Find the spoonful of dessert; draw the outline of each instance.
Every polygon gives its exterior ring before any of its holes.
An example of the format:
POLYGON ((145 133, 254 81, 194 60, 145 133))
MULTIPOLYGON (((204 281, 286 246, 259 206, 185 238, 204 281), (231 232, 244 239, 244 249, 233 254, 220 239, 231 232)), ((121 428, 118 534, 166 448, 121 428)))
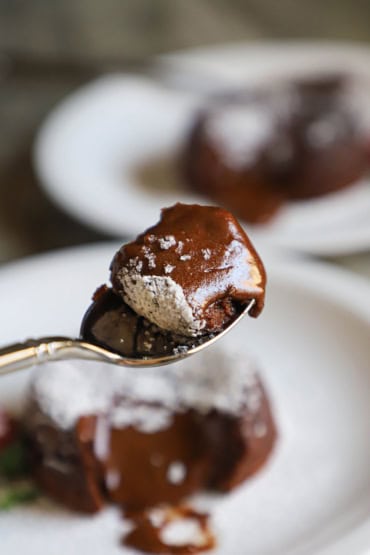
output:
POLYGON ((176 204, 172 207, 163 209, 160 221, 141 234, 133 241, 122 246, 113 258, 110 268, 111 287, 103 285, 94 294, 92 303, 83 317, 79 339, 60 337, 46 337, 0 348, 0 375, 22 368, 47 361, 71 358, 97 360, 129 367, 159 366, 196 353, 220 339, 247 314, 256 318, 263 309, 266 278, 263 264, 247 235, 232 214, 223 208, 195 205, 176 204))

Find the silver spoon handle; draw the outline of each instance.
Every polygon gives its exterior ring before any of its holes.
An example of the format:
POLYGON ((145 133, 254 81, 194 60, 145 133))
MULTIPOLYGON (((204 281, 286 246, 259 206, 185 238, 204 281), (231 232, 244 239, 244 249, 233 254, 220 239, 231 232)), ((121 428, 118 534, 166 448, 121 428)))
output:
POLYGON ((253 298, 241 314, 225 329, 212 337, 208 337, 206 341, 202 341, 189 349, 181 350, 164 355, 133 357, 126 357, 92 343, 67 337, 45 337, 37 339, 30 339, 24 342, 10 345, 0 348, 0 375, 5 374, 53 360, 78 359, 92 360, 119 365, 124 367, 141 368, 160 366, 174 362, 196 353, 213 344, 232 329, 250 310, 255 303, 253 298))
POLYGON ((85 359, 109 362, 115 362, 115 358, 120 358, 119 356, 109 352, 109 357, 107 352, 99 347, 79 340, 66 337, 44 337, 37 339, 30 339, 24 342, 10 345, 0 348, 0 375, 16 371, 21 369, 53 360, 72 359, 85 359))

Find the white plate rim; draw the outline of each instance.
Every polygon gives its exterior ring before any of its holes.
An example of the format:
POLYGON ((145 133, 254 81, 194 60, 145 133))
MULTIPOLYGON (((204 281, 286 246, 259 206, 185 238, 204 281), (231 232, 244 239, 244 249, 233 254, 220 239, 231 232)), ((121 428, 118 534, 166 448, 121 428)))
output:
MULTIPOLYGON (((41 126, 36 137, 32 154, 34 166, 42 187, 45 192, 58 206, 83 223, 113 236, 130 235, 133 230, 128 226, 117 226, 117 222, 94 208, 91 204, 87 206, 76 201, 71 195, 71 188, 65 195, 63 182, 52 168, 48 160, 47 143, 57 135, 61 120, 66 117, 76 101, 89 93, 92 87, 107 78, 103 76, 71 93, 54 108, 41 126)), ((292 52, 308 48, 314 51, 326 47, 328 51, 343 50, 349 55, 359 56, 370 60, 370 48, 364 44, 338 41, 259 41, 251 43, 232 43, 192 49, 165 55, 158 57, 154 63, 160 73, 166 74, 173 70, 186 69, 190 62, 199 55, 198 66, 204 64, 204 60, 208 55, 211 60, 216 57, 218 53, 230 55, 242 52, 253 57, 260 52, 276 49, 283 52, 287 49, 292 52)), ((319 240, 306 237, 274 233, 270 234, 268 229, 256 230, 256 234, 279 246, 310 254, 332 256, 369 250, 370 242, 370 221, 365 220, 352 225, 337 239, 336 229, 332 230, 326 235, 322 234, 319 240)), ((227 78, 232 82, 232 75, 227 78)), ((210 75, 215 70, 209 70, 210 75)))
MULTIPOLYGON (((336 267, 329 263, 305 258, 298 258, 290 253, 271 251, 270 247, 264 246, 265 254, 271 261, 272 273, 276 273, 278 279, 285 279, 301 284, 304 289, 317 292, 333 302, 348 309, 350 309, 368 325, 370 331, 370 302, 366 303, 364 299, 370 299, 370 285, 367 279, 352 274, 348 271, 336 267), (349 290, 352 295, 347 295, 349 290)), ((73 264, 82 257, 87 261, 94 257, 106 259, 117 248, 117 243, 107 242, 61 249, 27 257, 7 264, 0 268, 0 283, 7 280, 16 272, 20 272, 26 278, 27 272, 33 268, 50 268, 50 263, 57 260, 65 260, 67 265, 73 264)), ((350 553, 354 555, 368 555, 370 551, 370 515, 367 520, 361 522, 338 540, 319 551, 314 555, 346 555, 350 553)))

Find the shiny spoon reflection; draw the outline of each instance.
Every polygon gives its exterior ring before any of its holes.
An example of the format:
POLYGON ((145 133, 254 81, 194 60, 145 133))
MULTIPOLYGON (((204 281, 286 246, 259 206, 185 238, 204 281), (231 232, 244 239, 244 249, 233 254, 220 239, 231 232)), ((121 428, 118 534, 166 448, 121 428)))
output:
MULTIPOLYGON (((101 344, 89 340, 64 337, 44 337, 10 345, 0 348, 0 375, 7 374, 22 369, 50 361, 61 360, 81 359, 109 363, 125 367, 132 367, 143 368, 159 366, 175 362, 197 353, 212 345, 232 329, 250 310, 255 303, 252 299, 242 310, 238 316, 224 329, 216 334, 202 336, 195 338, 189 338, 185 341, 172 335, 168 344, 161 343, 160 348, 153 350, 149 353, 139 351, 126 355, 118 351, 117 345, 114 347, 108 346, 106 340, 101 344)), ((89 335, 86 331, 82 333, 83 338, 89 335)), ((131 332, 136 334, 137 330, 132 328, 131 332)), ((82 326, 82 331, 84 328, 85 316, 82 326)), ((160 337, 169 337, 168 334, 160 337)))

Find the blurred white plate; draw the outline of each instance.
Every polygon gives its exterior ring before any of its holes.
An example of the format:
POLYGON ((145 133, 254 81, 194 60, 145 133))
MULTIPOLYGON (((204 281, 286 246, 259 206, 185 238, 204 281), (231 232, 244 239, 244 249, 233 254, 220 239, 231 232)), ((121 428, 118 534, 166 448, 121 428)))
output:
MULTIPOLYGON (((46 191, 54 201, 79 220, 114 236, 135 235, 156 218, 159 208, 177 202, 208 202, 203 198, 192 195, 175 179, 170 181, 170 186, 142 185, 135 174, 136 168, 149 160, 173 155, 180 150, 194 111, 204 98, 205 92, 247 82, 255 82, 272 77, 343 70, 352 72, 370 81, 370 49, 365 47, 326 43, 264 43, 255 45, 234 45, 195 50, 186 53, 163 57, 156 63, 157 72, 168 87, 146 79, 116 74, 103 77, 87 85, 65 99, 51 113, 41 128, 36 141, 34 153, 35 168, 46 191)), ((271 225, 256 227, 255 232, 276 245, 316 254, 331 255, 344 254, 368 249, 370 245, 370 182, 366 180, 353 188, 316 199, 288 205, 271 225)), ((370 117, 370 100, 368 107, 370 117)))
MULTIPOLYGON (((295 261, 284 256, 272 256, 267 249, 262 249, 270 278, 266 312, 256 321, 247 319, 224 340, 252 353, 260 362, 271 397, 280 435, 278 445, 272 459, 263 471, 232 494, 216 502, 213 511, 219 546, 213 553, 220 555, 247 553, 254 555, 365 555, 370 548, 370 342, 370 287, 364 281, 318 263, 295 261)), ((77 334, 81 316, 89 302, 91 292, 108 277, 108 265, 116 246, 112 244, 64 251, 13 264, 0 270, 0 316, 1 342, 7 342, 49 333, 77 334)), ((80 517, 43 500, 36 506, 19 508, 0 515, 1 552, 7 555, 59 555, 99 554, 119 555, 133 553, 118 545, 123 525, 117 511, 110 509, 93 518, 80 517)), ((21 397, 29 374, 25 372, 1 378, 0 402, 14 407, 15 399, 21 397)))

